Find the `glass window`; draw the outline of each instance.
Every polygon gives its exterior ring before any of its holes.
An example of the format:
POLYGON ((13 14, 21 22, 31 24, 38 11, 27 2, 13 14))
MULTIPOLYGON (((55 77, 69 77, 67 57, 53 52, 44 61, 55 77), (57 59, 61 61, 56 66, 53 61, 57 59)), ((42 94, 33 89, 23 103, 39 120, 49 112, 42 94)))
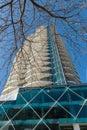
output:
MULTIPOLYGON (((47 115, 46 115, 45 119, 52 119, 57 118, 55 119, 62 118, 70 118, 71 116, 63 109, 58 107, 54 107, 54 109, 53 107, 47 115)), ((47 108, 46 108, 45 107, 44 111, 46 114, 49 109, 47 108)), ((67 108, 66 108, 67 110, 69 109, 67 108)))
POLYGON ((73 130, 73 127, 71 126, 61 126, 61 130, 73 130))
MULTIPOLYGON (((84 106, 81 111, 79 115, 77 116, 81 118, 82 117, 83 118, 87 118, 87 106, 84 106)), ((81 103, 81 105, 80 108, 82 105, 81 103)))
POLYGON ((80 126, 80 130, 87 130, 87 126, 83 125, 85 126, 80 126))
POLYGON ((39 118, 34 111, 30 108, 24 108, 23 110, 15 114, 17 115, 12 119, 15 120, 26 120, 39 119, 39 118))
POLYGON ((59 90, 55 89, 51 89, 53 90, 49 89, 49 91, 46 90, 46 91, 52 98, 56 100, 60 97, 63 92, 59 90))
POLYGON ((78 94, 77 96, 75 92, 74 94, 74 90, 73 92, 69 91, 68 91, 70 96, 73 102, 74 101, 82 100, 82 99, 78 94))

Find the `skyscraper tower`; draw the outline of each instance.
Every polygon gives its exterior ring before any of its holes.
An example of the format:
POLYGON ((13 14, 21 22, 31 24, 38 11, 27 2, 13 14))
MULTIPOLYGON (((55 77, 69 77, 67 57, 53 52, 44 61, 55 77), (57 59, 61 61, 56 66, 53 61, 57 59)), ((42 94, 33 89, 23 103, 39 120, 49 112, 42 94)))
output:
POLYGON ((12 69, 9 77, 4 89, 0 98, 0 100, 15 100, 17 96, 18 90, 21 86, 23 88, 34 87, 42 87, 56 84, 59 85, 76 84, 80 84, 80 80, 72 62, 66 48, 64 43, 62 39, 59 35, 55 33, 55 31, 54 27, 46 27, 42 26, 37 29, 35 34, 32 34, 28 37, 26 39, 23 45, 19 50, 14 60, 12 69))
POLYGON ((26 38, 24 43, 23 45, 19 50, 16 56, 15 57, 10 75, 0 97, 0 129, 3 130, 68 130, 80 130, 87 129, 87 84, 81 84, 81 82, 70 57, 63 41, 61 37, 57 34, 56 33, 54 26, 50 26, 46 27, 42 26, 37 29, 35 33, 26 38))

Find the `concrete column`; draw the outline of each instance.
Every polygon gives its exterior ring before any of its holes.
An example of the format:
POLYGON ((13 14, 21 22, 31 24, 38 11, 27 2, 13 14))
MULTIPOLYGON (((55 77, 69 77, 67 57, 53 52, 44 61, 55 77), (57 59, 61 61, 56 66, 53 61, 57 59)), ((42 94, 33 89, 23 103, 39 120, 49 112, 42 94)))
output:
POLYGON ((80 128, 79 124, 73 124, 73 130, 80 130, 80 128))

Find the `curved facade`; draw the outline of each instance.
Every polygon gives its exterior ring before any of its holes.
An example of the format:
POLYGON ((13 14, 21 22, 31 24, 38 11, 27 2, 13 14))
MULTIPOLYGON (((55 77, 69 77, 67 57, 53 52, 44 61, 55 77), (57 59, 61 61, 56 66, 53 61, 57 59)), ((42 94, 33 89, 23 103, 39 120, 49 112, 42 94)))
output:
POLYGON ((17 96, 18 90, 21 87, 25 88, 26 87, 42 87, 51 85, 55 84, 59 85, 74 84, 80 84, 80 80, 76 71, 69 56, 66 48, 60 36, 54 34, 54 30, 53 27, 47 27, 41 26, 41 27, 37 29, 35 34, 33 34, 28 37, 27 38, 22 47, 18 52, 15 58, 11 72, 5 87, 0 98, 0 100, 15 100, 17 96))

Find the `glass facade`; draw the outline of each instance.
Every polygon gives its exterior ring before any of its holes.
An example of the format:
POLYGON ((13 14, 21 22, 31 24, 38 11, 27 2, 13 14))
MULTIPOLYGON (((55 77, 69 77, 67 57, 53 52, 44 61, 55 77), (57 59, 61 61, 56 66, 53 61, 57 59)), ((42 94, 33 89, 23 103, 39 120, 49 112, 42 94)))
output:
POLYGON ((62 65, 60 57, 58 48, 57 47, 56 40, 54 39, 56 39, 54 34, 53 33, 53 28, 51 27, 50 29, 50 27, 47 29, 48 39, 49 37, 48 42, 50 53, 51 64, 53 77, 53 83, 56 84, 62 85, 63 83, 63 85, 66 84, 66 80, 64 74, 62 65))
MULTIPOLYGON (((20 88, 19 91, 18 95, 16 100, 12 101, 0 102, 0 129, 5 130, 13 130, 11 129, 20 130, 33 130, 31 129, 38 130, 62 130, 72 130, 72 128, 71 124, 76 123, 82 124, 83 123, 87 124, 87 85, 75 86, 60 86, 54 85, 54 86, 34 88, 31 89, 27 88, 20 88), (71 126, 66 126, 66 124, 70 125, 71 126)), ((87 127, 85 126, 81 126, 81 130, 86 130, 87 127)))

